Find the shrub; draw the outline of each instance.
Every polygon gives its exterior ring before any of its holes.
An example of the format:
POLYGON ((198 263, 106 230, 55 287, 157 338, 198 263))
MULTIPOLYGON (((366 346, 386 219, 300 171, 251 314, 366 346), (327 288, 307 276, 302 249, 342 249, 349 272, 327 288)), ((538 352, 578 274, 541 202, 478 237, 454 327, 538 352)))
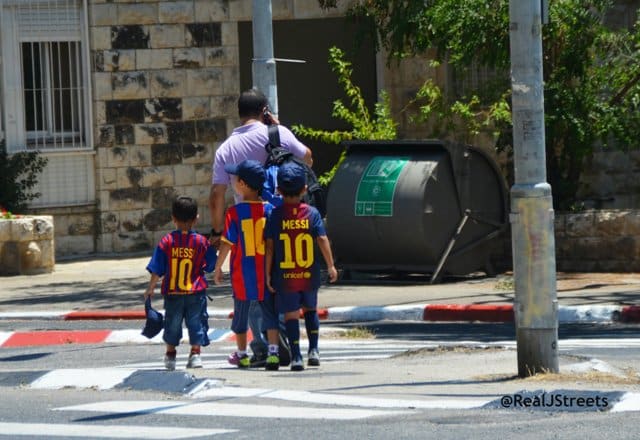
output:
POLYGON ((47 159, 43 157, 37 151, 29 152, 21 152, 9 155, 4 140, 0 144, 0 207, 4 208, 3 211, 11 213, 21 211, 27 208, 28 202, 40 196, 40 194, 31 190, 36 186, 38 176, 47 164, 47 159))

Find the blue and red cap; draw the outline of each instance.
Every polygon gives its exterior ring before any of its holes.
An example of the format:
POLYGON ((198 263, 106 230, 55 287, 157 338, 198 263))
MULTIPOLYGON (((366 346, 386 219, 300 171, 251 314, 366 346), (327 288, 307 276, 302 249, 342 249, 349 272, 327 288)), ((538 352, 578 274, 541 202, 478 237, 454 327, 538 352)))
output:
POLYGON ((264 184, 266 177, 262 163, 256 160, 245 160, 237 164, 227 164, 224 168, 227 173, 236 175, 250 187, 255 190, 261 190, 264 184))
POLYGON ((298 192, 302 190, 306 184, 306 173, 303 166, 295 162, 287 162, 278 167, 277 178, 277 183, 278 187, 287 192, 298 192))

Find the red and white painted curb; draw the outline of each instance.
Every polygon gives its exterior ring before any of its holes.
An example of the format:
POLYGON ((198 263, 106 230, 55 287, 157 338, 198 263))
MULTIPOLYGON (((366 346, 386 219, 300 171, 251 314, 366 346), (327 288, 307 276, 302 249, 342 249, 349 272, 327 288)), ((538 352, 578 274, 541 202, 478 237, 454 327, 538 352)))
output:
MULTIPOLYGON (((363 306, 331 307, 318 310, 320 319, 335 321, 357 321, 398 320, 444 322, 514 322, 514 307, 510 304, 415 304, 413 305, 363 306)), ((640 323, 640 306, 626 305, 575 305, 573 306, 558 306, 558 318, 560 323, 598 323, 611 322, 640 323)), ((0 320, 145 320, 144 310, 140 310, 110 310, 42 312, 10 312, 0 313, 0 320)), ((234 311, 227 309, 213 309, 208 310, 211 319, 231 319, 234 311)))
MULTIPOLYGON (((164 343, 162 339, 162 331, 151 340, 141 334, 141 329, 107 330, 55 330, 0 332, 0 347, 44 346, 51 345, 112 343, 125 344, 159 344, 164 343)), ((212 342, 225 341, 235 341, 235 336, 229 329, 216 329, 209 332, 209 337, 212 342)), ((186 335, 184 341, 188 342, 186 335)), ((188 334, 184 329, 183 334, 188 334)))

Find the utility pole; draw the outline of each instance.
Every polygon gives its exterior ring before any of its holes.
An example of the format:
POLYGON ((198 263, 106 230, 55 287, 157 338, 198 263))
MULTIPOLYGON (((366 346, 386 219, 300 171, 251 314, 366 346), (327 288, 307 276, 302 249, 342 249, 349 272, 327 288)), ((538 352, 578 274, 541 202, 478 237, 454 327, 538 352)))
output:
POLYGON ((514 265, 515 299, 514 307, 516 326, 518 373, 521 378, 541 372, 558 372, 558 333, 554 223, 554 214, 550 186, 546 181, 543 78, 542 65, 542 12, 545 7, 540 0, 510 0, 510 28, 512 95, 512 112, 514 147, 515 183, 511 190, 511 215, 513 261, 514 265))
POLYGON ((263 92, 266 96, 269 102, 271 111, 274 115, 278 115, 277 83, 276 76, 276 60, 274 59, 272 17, 272 9, 271 0, 253 0, 253 51, 252 76, 253 86, 263 92))

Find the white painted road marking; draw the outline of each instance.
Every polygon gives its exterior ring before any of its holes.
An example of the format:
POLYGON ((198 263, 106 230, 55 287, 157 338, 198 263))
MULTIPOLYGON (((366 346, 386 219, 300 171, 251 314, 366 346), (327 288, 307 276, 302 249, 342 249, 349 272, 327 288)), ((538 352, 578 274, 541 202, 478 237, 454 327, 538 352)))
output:
POLYGON ((47 437, 61 436, 66 437, 93 438, 151 439, 161 440, 166 439, 186 439, 196 437, 207 437, 215 435, 237 432, 237 430, 221 429, 202 429, 181 427, 157 426, 153 427, 147 426, 126 425, 64 424, 22 423, 0 423, 0 436, 31 436, 38 437, 46 433, 47 437))
POLYGON ((317 404, 352 406, 374 408, 430 409, 442 408, 453 409, 467 409, 480 407, 494 399, 441 399, 436 401, 422 400, 388 399, 378 397, 358 396, 303 391, 232 387, 208 387, 204 384, 199 388, 189 395, 196 398, 217 397, 256 397, 317 404))
POLYGON ((201 416, 211 416, 265 418, 307 419, 352 420, 384 416, 393 416, 411 413, 411 411, 364 409, 342 409, 273 405, 235 404, 208 402, 176 401, 172 402, 160 401, 112 401, 108 402, 99 402, 58 408, 54 410, 65 411, 83 411, 113 413, 120 414, 127 413, 146 414, 144 413, 201 416))
POLYGON ((30 384, 30 388, 43 389, 61 389, 66 387, 83 388, 87 388, 110 389, 122 382, 136 371, 135 369, 97 368, 89 369, 63 369, 53 370, 45 374, 30 384))

